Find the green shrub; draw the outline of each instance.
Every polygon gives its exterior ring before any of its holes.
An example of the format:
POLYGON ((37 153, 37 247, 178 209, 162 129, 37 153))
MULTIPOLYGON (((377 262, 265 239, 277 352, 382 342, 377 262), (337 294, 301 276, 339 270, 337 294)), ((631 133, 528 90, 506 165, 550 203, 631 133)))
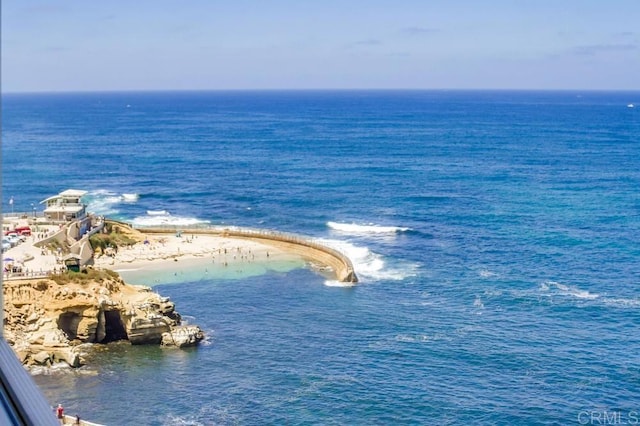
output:
POLYGON ((117 250, 119 246, 120 247, 135 244, 136 240, 124 234, 116 233, 109 234, 95 234, 89 238, 91 246, 94 251, 99 247, 103 252, 107 247, 112 247, 117 250))
POLYGON ((110 281, 115 280, 120 281, 120 275, 111 270, 102 269, 84 268, 80 272, 68 271, 58 274, 50 274, 48 278, 60 285, 71 283, 78 283, 83 285, 95 281, 99 282, 105 280, 110 281))

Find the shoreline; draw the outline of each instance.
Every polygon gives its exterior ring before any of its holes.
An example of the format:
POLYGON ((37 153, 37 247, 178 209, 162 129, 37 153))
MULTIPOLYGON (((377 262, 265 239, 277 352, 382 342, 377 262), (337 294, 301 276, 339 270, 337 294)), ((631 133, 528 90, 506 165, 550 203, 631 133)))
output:
POLYGON ((147 237, 145 241, 121 248, 111 255, 104 254, 94 259, 94 267, 98 267, 115 270, 119 269, 153 267, 162 263, 191 259, 206 258, 221 263, 233 263, 258 261, 298 257, 278 248, 252 241, 211 235, 191 233, 183 236, 177 236, 173 233, 158 233, 148 234, 142 230, 138 230, 147 237))
MULTIPOLYGON (((350 260, 343 254, 329 247, 298 236, 266 231, 236 229, 202 228, 179 231, 168 228, 132 228, 123 222, 109 221, 119 226, 123 226, 139 235, 136 242, 103 252, 99 250, 94 252, 92 262, 87 266, 125 272, 144 269, 150 272, 161 269, 172 269, 171 265, 188 261, 210 259, 215 270, 221 265, 230 267, 260 265, 269 270, 269 265, 286 264, 303 267, 302 262, 331 279, 352 285, 358 281, 350 260)), ((19 280, 43 277, 63 271, 62 255, 49 249, 35 246, 54 231, 49 230, 45 233, 32 234, 24 243, 10 249, 4 253, 3 263, 5 267, 17 264, 20 268, 17 273, 9 268, 5 268, 4 280, 19 280)), ((274 268, 280 271, 281 265, 274 268)))
POLYGON ((122 248, 112 255, 103 255, 95 258, 93 267, 113 270, 122 276, 127 283, 153 286, 157 284, 171 283, 185 280, 185 276, 192 279, 213 278, 222 278, 230 276, 248 276, 261 274, 268 270, 288 270, 305 267, 305 259, 298 255, 277 247, 250 240, 211 235, 191 233, 179 237, 174 233, 162 233, 146 234, 146 243, 137 243, 131 246, 122 248), (160 280, 159 275, 164 276, 160 280))
POLYGON ((273 232, 234 228, 202 228, 179 230, 168 228, 132 228, 126 223, 112 222, 131 229, 144 236, 144 241, 119 250, 115 253, 111 253, 111 259, 102 257, 94 258, 94 266, 112 269, 124 269, 133 264, 142 264, 142 267, 151 267, 156 260, 175 261, 181 258, 209 257, 215 262, 221 262, 225 265, 235 264, 239 261, 245 262, 282 260, 289 261, 296 259, 319 265, 318 270, 330 272, 337 281, 354 285, 358 280, 351 261, 347 256, 332 248, 298 236, 273 232))

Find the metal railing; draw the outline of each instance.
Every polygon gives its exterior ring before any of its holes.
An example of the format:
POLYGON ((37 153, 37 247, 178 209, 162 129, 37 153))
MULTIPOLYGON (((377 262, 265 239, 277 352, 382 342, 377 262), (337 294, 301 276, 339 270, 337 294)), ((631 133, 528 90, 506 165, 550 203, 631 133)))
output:
POLYGON ((42 278, 46 278, 52 275, 58 275, 67 271, 62 265, 61 267, 44 271, 39 270, 37 271, 32 271, 12 272, 4 271, 2 276, 4 281, 21 280, 28 280, 42 278))
POLYGON ((31 377, 21 364, 13 351, 4 339, 0 338, 0 422, 4 425, 33 425, 54 426, 60 424, 54 415, 52 409, 31 377))

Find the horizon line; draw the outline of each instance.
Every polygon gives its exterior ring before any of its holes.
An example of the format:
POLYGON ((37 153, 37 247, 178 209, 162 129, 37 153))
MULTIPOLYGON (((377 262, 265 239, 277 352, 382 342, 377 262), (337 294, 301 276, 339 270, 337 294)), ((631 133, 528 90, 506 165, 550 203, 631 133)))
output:
POLYGON ((84 94, 101 93, 106 94, 129 93, 194 93, 198 92, 202 93, 207 92, 376 92, 429 92, 540 92, 640 92, 640 88, 634 89, 570 88, 235 88, 223 89, 219 88, 213 89, 157 89, 103 89, 69 90, 45 90, 5 91, 0 89, 0 95, 18 95, 37 94, 44 95, 67 94, 84 94))

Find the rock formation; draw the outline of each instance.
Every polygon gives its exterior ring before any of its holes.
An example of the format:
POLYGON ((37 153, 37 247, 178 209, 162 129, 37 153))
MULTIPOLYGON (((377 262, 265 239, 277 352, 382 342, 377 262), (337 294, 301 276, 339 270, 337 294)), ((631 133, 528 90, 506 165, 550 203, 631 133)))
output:
POLYGON ((52 276, 46 279, 5 281, 3 286, 4 298, 4 323, 5 337, 23 363, 27 365, 48 365, 63 361, 75 368, 83 364, 81 347, 87 343, 107 343, 113 341, 127 339, 133 344, 158 344, 181 347, 196 344, 203 339, 203 332, 196 326, 183 326, 173 303, 169 299, 151 291, 150 287, 127 285, 115 272, 104 270, 90 270, 85 273, 70 273, 52 276))

